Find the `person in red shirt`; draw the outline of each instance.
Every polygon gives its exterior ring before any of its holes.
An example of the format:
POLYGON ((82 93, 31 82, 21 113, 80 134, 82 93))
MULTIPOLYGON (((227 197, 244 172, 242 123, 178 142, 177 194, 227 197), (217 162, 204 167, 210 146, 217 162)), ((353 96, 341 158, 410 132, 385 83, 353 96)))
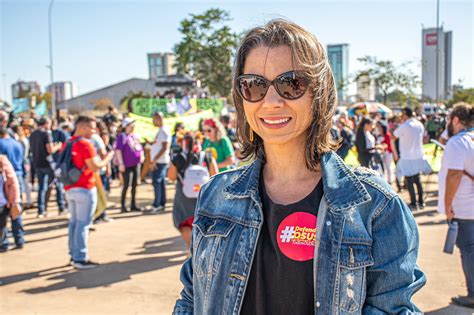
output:
POLYGON ((384 151, 382 156, 383 158, 384 167, 386 178, 389 184, 392 184, 392 167, 391 169, 393 158, 392 143, 390 135, 388 131, 388 128, 386 124, 380 121, 377 124, 379 143, 383 145, 384 151))
POLYGON ((70 213, 69 230, 69 253, 71 257, 71 264, 77 269, 90 269, 96 267, 98 264, 89 260, 87 246, 89 228, 92 222, 93 215, 97 205, 97 193, 95 177, 94 173, 98 171, 112 160, 114 152, 109 152, 103 160, 99 158, 93 145, 89 140, 95 132, 96 128, 96 121, 94 117, 86 116, 79 116, 76 121, 76 131, 73 137, 69 141, 74 142, 72 146, 72 163, 79 169, 83 169, 82 173, 78 181, 74 185, 65 186, 68 209, 70 213))

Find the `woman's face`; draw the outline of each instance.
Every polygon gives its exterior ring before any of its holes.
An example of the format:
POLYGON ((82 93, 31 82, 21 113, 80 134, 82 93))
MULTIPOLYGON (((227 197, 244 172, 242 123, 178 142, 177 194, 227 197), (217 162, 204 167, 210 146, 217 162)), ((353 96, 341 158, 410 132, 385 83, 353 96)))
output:
POLYGON ((366 123, 364 126, 364 131, 369 131, 370 133, 373 129, 373 123, 369 122, 370 123, 366 123))
MULTIPOLYGON (((311 108, 312 98, 309 88, 304 95, 298 99, 294 100, 287 100, 280 96, 272 84, 269 88, 265 96, 261 101, 255 102, 250 102, 243 100, 244 109, 247 120, 253 131, 259 135, 263 140, 265 144, 272 144, 279 145, 294 141, 305 142, 305 138, 312 120, 312 112, 311 108)), ((286 46, 279 46, 274 48, 262 47, 257 47, 250 51, 245 62, 243 74, 254 74, 262 76, 269 80, 273 80, 281 74, 289 71, 298 70, 292 63, 292 57, 290 48, 286 46)))
POLYGON ((125 129, 125 131, 128 135, 129 134, 133 133, 134 129, 134 124, 132 124, 128 125, 125 129))
POLYGON ((217 133, 216 129, 210 126, 206 125, 204 125, 203 130, 204 135, 212 142, 215 142, 217 139, 217 133))
POLYGON ((380 135, 384 135, 384 131, 381 125, 379 124, 378 123, 376 127, 378 131, 378 132, 380 135))

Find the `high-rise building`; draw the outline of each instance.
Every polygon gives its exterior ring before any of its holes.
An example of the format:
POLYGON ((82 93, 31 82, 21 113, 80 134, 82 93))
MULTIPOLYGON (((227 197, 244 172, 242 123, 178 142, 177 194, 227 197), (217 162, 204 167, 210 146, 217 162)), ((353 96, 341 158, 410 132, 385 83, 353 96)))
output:
POLYGON ((54 92, 55 100, 56 103, 59 103, 69 99, 73 98, 75 94, 75 88, 72 82, 68 81, 64 81, 66 82, 55 82, 47 87, 47 91, 51 92, 52 91, 54 92))
POLYGON ((362 76, 357 79, 357 97, 359 100, 367 102, 368 101, 376 101, 376 99, 379 93, 379 89, 376 85, 374 80, 370 80, 368 76, 362 76))
POLYGON ((346 99, 347 83, 346 81, 348 77, 349 51, 349 44, 335 44, 327 46, 327 51, 328 57, 334 77, 337 89, 338 99, 339 103, 343 102, 346 99))
POLYGON ((149 79, 155 79, 161 76, 176 75, 176 69, 174 66, 175 59, 175 55, 171 53, 147 53, 148 59, 149 79))
POLYGON ((438 29, 435 28, 422 29, 422 96, 434 100, 442 100, 450 98, 452 95, 451 83, 452 61, 452 32, 450 31, 444 32, 442 27, 438 29))
POLYGON ((27 97, 32 94, 35 93, 41 93, 41 89, 39 84, 35 81, 26 82, 24 81, 19 81, 11 85, 12 97, 12 99, 15 99, 27 97))

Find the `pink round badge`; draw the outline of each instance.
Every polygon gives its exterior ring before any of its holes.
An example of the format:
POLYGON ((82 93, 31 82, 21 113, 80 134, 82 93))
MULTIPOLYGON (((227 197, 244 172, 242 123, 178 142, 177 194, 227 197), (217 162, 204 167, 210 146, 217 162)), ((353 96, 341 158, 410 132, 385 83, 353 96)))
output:
POLYGON ((316 227, 317 217, 312 214, 304 212, 295 212, 284 219, 280 224, 277 230, 277 242, 282 253, 290 259, 298 261, 306 261, 314 258, 314 248, 316 241, 316 227))

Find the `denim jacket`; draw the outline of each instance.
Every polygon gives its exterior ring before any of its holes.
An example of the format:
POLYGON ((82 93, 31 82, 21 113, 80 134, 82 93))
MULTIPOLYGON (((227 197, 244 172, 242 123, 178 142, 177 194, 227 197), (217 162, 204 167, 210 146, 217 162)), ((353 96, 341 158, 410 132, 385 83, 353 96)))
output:
MULTIPOLYGON (((368 169, 349 169, 334 152, 324 154, 321 160, 324 195, 318 212, 317 231, 314 260, 314 304, 315 314, 408 314, 422 313, 411 301, 412 295, 426 283, 425 275, 416 265, 419 238, 415 220, 407 206, 385 181, 368 169)), ((174 314, 239 314, 241 309, 263 219, 261 202, 258 190, 259 179, 262 162, 256 159, 251 165, 216 175, 202 188, 197 204, 192 235, 192 255, 184 264, 181 271, 181 277, 184 287, 174 309, 174 314)))

